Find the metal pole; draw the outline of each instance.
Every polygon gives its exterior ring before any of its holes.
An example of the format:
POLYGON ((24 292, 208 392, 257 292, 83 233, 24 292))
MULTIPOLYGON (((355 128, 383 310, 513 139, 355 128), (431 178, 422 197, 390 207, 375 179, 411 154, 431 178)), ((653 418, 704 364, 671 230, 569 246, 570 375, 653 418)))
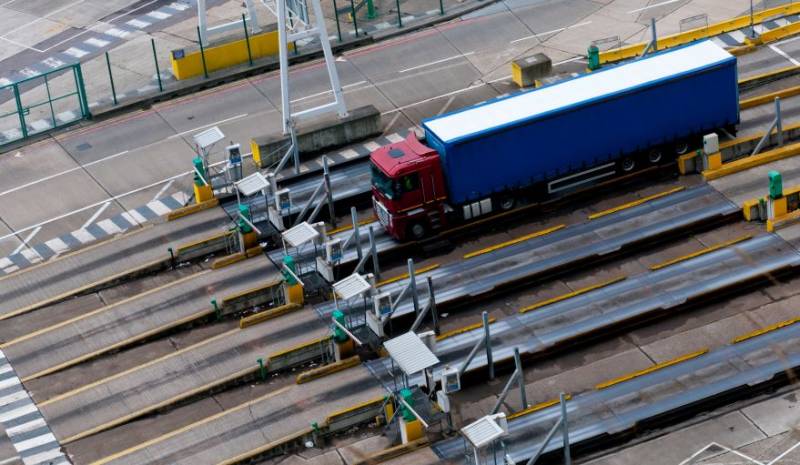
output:
POLYGON ((355 37, 359 37, 356 14, 357 13, 354 4, 354 0, 350 0, 351 6, 351 14, 354 26, 355 32, 355 37))
POLYGON ((323 174, 326 192, 326 196, 328 207, 329 219, 330 223, 334 228, 337 226, 334 207, 334 203, 331 184, 328 163, 328 158, 325 156, 322 157, 323 165, 323 174))
POLYGON ((783 138, 783 134, 782 119, 781 108, 780 97, 776 97, 775 100, 776 124, 778 146, 783 146, 784 141, 783 138))
POLYGON ((518 347, 515 347, 514 352, 514 358, 515 362, 516 370, 520 375, 518 380, 519 384, 520 393, 521 407, 522 410, 526 409, 528 406, 526 393, 525 388, 523 367, 521 361, 521 359, 518 347))
POLYGON ((244 29, 245 38, 247 50, 248 58, 249 65, 253 66, 253 62, 252 58, 250 41, 249 34, 247 26, 246 17, 245 13, 242 13, 242 21, 244 29))
POLYGON ((297 140, 296 131, 294 124, 294 121, 289 121, 289 129, 291 138, 292 146, 292 150, 294 169, 296 175, 300 175, 300 167, 299 148, 297 140))
POLYGON ((162 80, 160 74, 160 70, 159 65, 157 60, 157 56, 154 38, 151 38, 151 43, 154 61, 156 72, 159 89, 160 92, 163 92, 163 85, 162 80))
POLYGON ((559 400, 561 408, 562 427, 563 437, 563 442, 564 464, 567 465, 571 465, 571 456, 569 435, 568 428, 568 422, 566 404, 565 394, 563 392, 559 394, 559 400))
POLYGON ((520 376, 520 371, 515 371, 511 376, 504 387, 493 408, 490 414, 495 414, 499 411, 500 407, 505 400, 511 387, 517 380, 518 376, 520 376))
POLYGON ((51 115, 52 125, 54 129, 57 125, 56 118, 54 111, 53 102, 49 86, 48 75, 44 73, 44 79, 49 107, 51 111, 51 115))
POLYGON ((439 1, 440 5, 440 14, 443 15, 445 14, 444 5, 443 0, 441 0, 439 1))
POLYGON ((429 306, 431 311, 432 319, 434 327, 434 333, 438 336, 440 332, 439 322, 436 304, 434 289, 432 281, 432 277, 428 276, 427 279, 427 285, 429 302, 429 306))
POLYGON ((552 428, 551 428, 546 437, 544 441, 537 452, 529 460, 525 465, 533 465, 538 459, 542 454, 544 450, 550 442, 555 434, 561 426, 564 418, 559 418, 552 428))
POLYGON ((473 347, 465 361, 459 370, 459 376, 463 376, 467 368, 477 353, 484 341, 484 339, 479 339, 473 347))
POLYGON ((487 364, 489 371, 489 379, 492 380, 496 377, 495 376, 492 353, 491 342, 491 338, 489 324, 488 312, 484 311, 482 314, 482 318, 484 330, 484 336, 486 351, 487 364))
POLYGON ((357 212, 355 207, 351 207, 351 216, 353 227, 353 236, 354 244, 359 262, 361 261, 363 253, 361 246, 360 239, 360 235, 358 219, 357 212))
POLYGON ((200 28, 198 25, 197 30, 198 38, 200 49, 201 55, 201 59, 203 67, 204 77, 208 79, 208 72, 204 53, 204 49, 203 40, 201 34, 200 28))
MULTIPOLYGON (((284 0, 277 0, 278 10, 278 20, 277 24, 279 40, 279 52, 280 74, 281 92, 282 114, 282 125, 283 133, 286 134, 290 132, 290 126, 292 115, 289 97, 290 92, 288 78, 288 42, 286 26, 286 5, 284 0)), ((299 167, 295 166, 295 173, 299 175, 299 167)), ((294 145, 294 136, 291 141, 294 145)), ((292 150, 296 150, 295 145, 292 150)))
POLYGON ((369 226, 368 231, 370 247, 370 253, 372 257, 373 273, 376 279, 380 280, 380 270, 378 257, 374 235, 374 230, 373 226, 369 226))
POLYGON ((414 265, 413 259, 408 259, 407 262, 408 267, 409 283, 411 295, 415 312, 418 315, 420 311, 419 301, 417 293, 416 281, 414 265))
POLYGON ((333 0, 334 13, 336 21, 337 33, 339 43, 340 42, 342 42, 342 38, 341 29, 340 25, 338 8, 336 2, 336 0, 333 0))
POLYGON ((105 51, 105 54, 111 89, 112 94, 113 104, 117 106, 118 102, 115 90, 115 86, 112 72, 110 62, 109 53, 105 51))
POLYGON ((82 68, 80 63, 77 63, 75 69, 78 85, 79 95, 81 103, 82 110, 84 111, 84 117, 89 118, 93 118, 90 111, 82 73, 82 68))
POLYGON ((19 89, 17 83, 12 86, 13 91, 19 119, 20 123, 20 127, 22 134, 23 139, 28 137, 27 127, 24 115, 24 111, 22 106, 20 94, 19 89))
POLYGON ((199 41, 201 46, 208 43, 207 34, 207 23, 206 4, 206 0, 198 0, 198 35, 199 41))
POLYGON ((754 22, 754 11, 753 0, 750 0, 750 35, 751 39, 755 39, 754 22))
POLYGON ((397 15, 398 21, 398 27, 403 27, 401 13, 400 4, 400 0, 396 0, 397 15))
POLYGON ((651 31, 652 37, 653 51, 657 51, 657 39, 656 22, 655 17, 651 17, 651 31))

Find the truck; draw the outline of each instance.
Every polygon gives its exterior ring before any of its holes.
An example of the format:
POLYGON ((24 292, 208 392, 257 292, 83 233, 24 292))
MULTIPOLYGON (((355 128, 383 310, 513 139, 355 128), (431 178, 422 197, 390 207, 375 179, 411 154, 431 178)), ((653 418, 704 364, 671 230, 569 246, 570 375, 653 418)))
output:
POLYGON ((572 193, 623 175, 635 176, 643 167, 673 163, 678 156, 701 144, 704 134, 723 130, 734 135, 739 121, 738 82, 736 58, 712 41, 701 41, 512 95, 499 98, 421 121, 422 137, 412 131, 406 139, 379 148, 369 155, 374 213, 389 234, 398 240, 419 239, 446 227, 530 203, 572 193))

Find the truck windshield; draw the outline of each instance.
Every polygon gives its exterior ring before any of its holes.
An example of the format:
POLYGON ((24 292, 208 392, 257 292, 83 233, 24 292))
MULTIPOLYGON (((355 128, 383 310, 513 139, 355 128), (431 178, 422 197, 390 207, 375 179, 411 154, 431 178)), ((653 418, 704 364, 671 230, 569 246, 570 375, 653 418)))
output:
POLYGON ((396 192, 394 188, 394 182, 387 176, 375 165, 371 164, 372 181, 372 185, 378 189, 384 196, 391 200, 396 199, 396 192))

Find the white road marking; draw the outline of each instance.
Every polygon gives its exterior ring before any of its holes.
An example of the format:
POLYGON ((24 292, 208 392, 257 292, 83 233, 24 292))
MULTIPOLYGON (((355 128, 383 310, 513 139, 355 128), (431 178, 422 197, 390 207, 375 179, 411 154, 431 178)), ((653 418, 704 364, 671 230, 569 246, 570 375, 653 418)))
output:
POLYGON ((511 41, 510 44, 514 44, 522 41, 547 35, 559 33, 569 29, 572 29, 588 25, 592 23, 592 21, 588 21, 580 23, 569 26, 535 34, 511 41))
POLYGON ((60 238, 55 238, 45 242, 45 245, 58 254, 63 252, 69 250, 69 246, 60 238))
POLYGON ((370 141, 364 144, 364 146, 371 152, 375 151, 381 147, 382 146, 374 141, 370 141))
POLYGON ((174 182, 175 180, 173 179, 166 183, 153 198, 152 200, 154 201, 159 199, 174 182))
MULTIPOLYGON (((18 391, 0 398, 0 406, 4 406, 16 401, 24 399, 28 397, 27 393, 23 388, 18 391)), ((12 369, 10 365, 5 366, 9 371, 12 369)), ((11 434, 7 432, 8 435, 11 436, 11 434)))
MULTIPOLYGON (((13 377, 0 381, 0 389, 8 388, 9 387, 20 384, 20 380, 17 377, 13 377)), ((10 419, 16 418, 16 417, 21 415, 14 416, 9 416, 15 411, 11 411, 4 414, 0 414, 0 422, 4 422, 10 419), (6 418, 8 416, 10 417, 6 418)))
POLYGON ((552 64, 554 65, 554 66, 577 61, 578 61, 586 59, 582 56, 577 56, 572 58, 563 60, 552 64))
POLYGON ((34 132, 39 132, 43 131, 52 127, 52 123, 50 121, 42 119, 40 119, 30 123, 30 128, 32 128, 34 132))
POLYGON ((54 69, 62 66, 66 63, 54 57, 49 57, 43 60, 42 59, 42 63, 49 67, 54 69))
POLYGON ((94 222, 103 212, 109 205, 110 207, 110 200, 109 202, 105 202, 94 214, 82 225, 81 229, 85 229, 86 228, 94 222))
POLYGON ((189 8, 189 5, 182 3, 178 2, 174 2, 167 6, 167 7, 177 11, 183 11, 189 8))
POLYGON ((168 18, 172 16, 172 15, 167 13, 156 10, 148 13, 145 15, 156 20, 163 20, 168 18))
POLYGON ((165 139, 171 139, 179 137, 199 130, 214 126, 228 122, 248 116, 249 114, 245 113, 211 123, 204 125, 188 130, 169 136, 165 139))
POLYGON ((27 247, 29 242, 29 241, 43 228, 39 227, 33 230, 30 234, 24 238, 22 242, 12 253, 12 255, 20 252, 23 248, 27 247))
POLYGON ((97 240, 94 236, 84 229, 80 229, 72 232, 71 235, 76 239, 83 244, 85 244, 97 240))
POLYGON ((358 152, 352 149, 346 149, 342 151, 341 150, 340 154, 343 158, 348 159, 348 160, 356 157, 359 156, 358 152))
POLYGON ((23 68, 18 71, 18 72, 28 78, 38 76, 40 73, 33 69, 26 67, 23 68))
MULTIPOLYGON (((291 103, 295 103, 321 96, 327 95, 332 93, 331 89, 326 91, 320 92, 306 96, 291 100, 291 103)), ((349 85, 342 86, 342 90, 347 89, 367 83, 368 82, 363 80, 355 83, 347 84, 349 85)))
POLYGON ((59 457, 63 457, 62 453, 60 452, 60 448, 56 442, 53 449, 31 456, 26 457, 22 460, 25 462, 25 465, 34 464, 39 464, 53 459, 59 457))
POLYGON ((37 263, 43 260, 42 256, 32 248, 26 248, 19 253, 32 264, 37 263))
POLYGON ((640 8, 628 11, 628 14, 632 14, 647 10, 649 9, 658 7, 674 3, 676 3, 683 0, 667 0, 662 2, 661 2, 650 5, 640 8))
POLYGON ((105 219, 97 223, 97 226, 104 230, 104 231, 110 235, 116 234, 124 231, 116 225, 111 219, 105 219))
MULTIPOLYGON (((0 374, 8 372, 13 370, 13 369, 10 364, 5 364, 4 366, 0 367, 0 374)), ((0 406, 7 404, 9 402, 4 402, 4 398, 0 398, 0 406)))
POLYGON ((389 141, 393 143, 397 143, 402 141, 405 139, 397 133, 393 133, 386 136, 386 137, 389 141))
POLYGON ((774 44, 772 44, 768 46, 771 49, 776 53, 781 56, 788 60, 791 63, 796 66, 800 66, 800 62, 789 55, 774 44))
POLYGON ((103 34, 119 38, 124 38, 131 34, 131 32, 113 27, 103 32, 103 34))
POLYGON ((74 111, 70 110, 69 110, 56 114, 56 119, 62 122, 67 122, 72 121, 76 119, 77 115, 74 111))
POLYGON ((20 452, 49 443, 55 443, 56 439, 52 433, 48 433, 26 440, 18 442, 14 444, 15 448, 20 452))
POLYGON ((102 48, 110 44, 110 41, 92 37, 83 41, 85 42, 83 43, 93 46, 97 48, 102 48))
POLYGON ((17 46, 27 49, 35 51, 41 53, 43 53, 47 50, 41 50, 34 47, 30 46, 24 44, 5 37, 0 36, 0 40, 2 40, 17 46))
POLYGON ((468 52, 463 54, 457 55, 442 59, 420 65, 408 68, 403 69, 398 71, 400 74, 430 66, 442 63, 453 60, 462 58, 476 54, 474 50, 473 52, 468 52))
POLYGON ((48 18, 49 17, 60 12, 68 9, 86 0, 78 0, 71 3, 63 6, 47 13, 46 15, 38 17, 35 19, 10 30, 4 32, 3 38, 8 35, 12 33, 29 27, 33 24, 48 18))
POLYGON ((133 209, 126 212, 126 219, 130 222, 134 224, 139 224, 147 222, 147 219, 137 211, 133 209), (127 218, 128 215, 131 218, 127 218))
POLYGON ((4 78, 0 78, 0 86, 6 86, 13 83, 12 82, 10 79, 4 78))
MULTIPOLYGON (((10 436, 14 436, 25 432, 33 430, 42 426, 45 426, 46 424, 43 418, 40 418, 27 422, 17 426, 11 427, 6 429, 6 433, 10 436)), ((26 391, 20 391, 24 393, 26 391)))
POLYGON ((169 213, 171 210, 165 206, 162 202, 158 201, 152 201, 147 204, 147 207, 154 211, 159 216, 169 213))
POLYGON ((145 28, 151 25, 151 23, 137 19, 133 19, 128 21, 125 23, 136 28, 141 29, 145 28))
POLYGON ((78 58, 80 58, 90 53, 82 49, 75 47, 71 47, 66 50, 62 53, 78 58))
POLYGON ((6 257, 2 257, 4 258, 0 258, 0 268, 5 268, 9 266, 13 265, 13 262, 9 259, 6 257))

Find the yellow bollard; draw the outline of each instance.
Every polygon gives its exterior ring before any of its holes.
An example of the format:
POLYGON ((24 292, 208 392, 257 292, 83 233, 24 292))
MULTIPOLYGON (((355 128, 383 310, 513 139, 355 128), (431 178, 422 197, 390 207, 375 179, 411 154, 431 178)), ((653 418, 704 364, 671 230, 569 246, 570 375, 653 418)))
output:
POLYGON ((416 419, 412 421, 407 421, 401 417, 400 419, 401 433, 402 443, 405 444, 414 441, 423 437, 424 435, 424 429, 419 419, 416 419))
POLYGON ((304 294, 303 287, 299 284, 292 285, 284 284, 286 287, 286 292, 288 303, 302 305, 304 304, 304 294))
POLYGON ((211 200, 215 198, 211 186, 205 185, 199 186, 196 184, 194 184, 194 190, 195 200, 197 204, 200 204, 211 200))
POLYGON ((708 159, 708 169, 713 170, 721 168, 722 164, 721 152, 715 152, 707 155, 708 159))

